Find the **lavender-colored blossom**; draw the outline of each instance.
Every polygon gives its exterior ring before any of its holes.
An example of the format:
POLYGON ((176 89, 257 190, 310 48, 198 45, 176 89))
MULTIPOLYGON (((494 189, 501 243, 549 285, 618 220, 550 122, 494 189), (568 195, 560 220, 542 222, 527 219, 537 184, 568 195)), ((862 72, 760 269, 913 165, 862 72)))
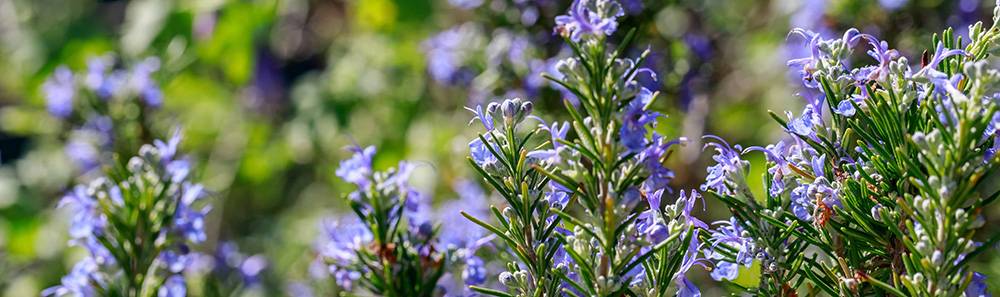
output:
POLYGON ((483 125, 487 132, 494 130, 494 122, 491 114, 484 111, 481 105, 477 105, 475 110, 470 108, 466 107, 466 109, 474 113, 475 115, 472 120, 468 123, 471 125, 474 121, 478 119, 483 125))
POLYGON ((938 66, 945 58, 958 55, 967 55, 966 51, 959 49, 946 49, 943 43, 939 42, 936 47, 935 52, 932 57, 925 66, 918 71, 914 76, 918 76, 923 75, 932 70, 936 70, 938 66))
POLYGON ((487 278, 487 273, 485 265, 482 259, 473 256, 466 259, 465 262, 465 267, 462 273, 462 278, 466 285, 479 285, 485 282, 487 278))
POLYGON ((156 108, 162 106, 162 93, 152 76, 160 67, 160 62, 158 58, 150 57, 135 65, 132 70, 131 76, 130 85, 144 103, 148 106, 156 108))
POLYGON ((677 271, 674 277, 674 282, 678 289, 677 296, 686 297, 700 297, 701 295, 700 289, 691 282, 685 275, 694 265, 704 266, 705 259, 698 257, 698 250, 700 243, 698 236, 699 229, 695 229, 687 249, 680 266, 677 271))
POLYGON ((856 38, 861 38, 866 40, 872 48, 872 49, 867 52, 869 56, 873 57, 879 64, 875 70, 871 71, 867 79, 876 79, 880 80, 885 78, 889 72, 890 61, 891 62, 900 56, 898 51, 889 48, 887 41, 880 40, 869 34, 859 34, 856 38))
POLYGON ((642 165, 649 175, 642 185, 643 189, 648 193, 655 189, 666 188, 669 193, 669 183, 674 177, 674 172, 663 165, 663 159, 666 155, 667 151, 674 145, 685 143, 687 138, 680 138, 673 140, 666 140, 664 137, 654 134, 652 144, 648 146, 637 156, 639 161, 642 165))
POLYGON ((971 283, 968 286, 965 291, 965 296, 970 297, 991 297, 992 295, 988 290, 986 280, 987 277, 983 274, 978 272, 973 272, 971 283))
POLYGON ((100 167, 101 161, 100 151, 94 145, 88 141, 74 136, 69 139, 65 145, 64 150, 67 157, 83 172, 88 172, 100 167))
POLYGON ((108 71, 112 65, 109 57, 93 57, 88 60, 87 65, 87 72, 85 78, 85 83, 87 87, 95 93, 98 97, 106 100, 114 95, 122 85, 126 77, 126 73, 120 70, 112 70, 109 74, 108 71))
POLYGON ((336 171, 336 175, 346 181, 354 184, 363 189, 369 185, 372 172, 372 160, 376 150, 374 146, 369 146, 363 149, 359 146, 352 146, 347 149, 354 153, 351 158, 340 162, 340 164, 336 171))
POLYGON ((195 185, 185 184, 183 187, 185 192, 176 210, 174 221, 174 230, 180 234, 189 241, 195 243, 203 242, 206 238, 204 230, 204 218, 211 209, 210 207, 204 207, 198 210, 193 204, 202 197, 202 185, 195 185))
POLYGON ((792 211, 795 216, 800 219, 806 221, 812 221, 812 209, 815 199, 812 199, 807 195, 809 184, 800 184, 793 189, 790 195, 792 211))
POLYGON ((646 136, 648 130, 646 125, 655 125, 656 121, 660 114, 652 111, 646 110, 646 106, 653 100, 653 93, 646 88, 642 88, 639 93, 626 107, 622 115, 622 125, 619 134, 622 144, 631 152, 636 153, 642 151, 648 143, 646 136))
POLYGON ((67 275, 62 277, 60 285, 48 288, 41 292, 41 296, 78 296, 89 297, 98 296, 96 291, 90 285, 91 281, 95 281, 95 274, 98 270, 98 264, 91 258, 85 258, 77 263, 67 275))
POLYGON ((187 292, 186 287, 185 281, 183 277, 179 275, 175 275, 168 278, 158 292, 158 297, 185 297, 187 292))
POLYGON ((735 280, 738 275, 738 265, 730 262, 720 261, 715 264, 715 266, 710 275, 713 279, 717 281, 726 280, 735 280))
POLYGON ((618 25, 617 18, 624 15, 624 11, 619 3, 613 0, 575 0, 570 8, 567 15, 560 15, 555 18, 557 32, 569 37, 572 40, 578 42, 585 36, 612 35, 616 30, 618 25))
POLYGON ((700 188, 702 191, 713 190, 722 195, 734 195, 733 190, 729 187, 735 177, 746 165, 747 161, 742 160, 740 153, 741 149, 739 145, 732 147, 720 137, 709 135, 704 138, 717 140, 716 141, 707 143, 704 148, 714 147, 716 154, 712 157, 716 164, 708 167, 708 174, 705 181, 700 188))
MULTIPOLYGON (((474 162, 480 166, 484 168, 495 166, 499 161, 498 159, 482 141, 479 137, 469 143, 470 150, 470 154, 474 162)), ((495 144, 490 143, 489 145, 495 146, 495 144)))
POLYGON ((191 256, 187 251, 187 247, 185 246, 181 247, 182 252, 171 250, 167 250, 160 254, 159 259, 164 265, 170 273, 179 273, 183 271, 187 266, 191 264, 194 259, 191 256))
POLYGON ((565 145, 559 141, 564 140, 569 128, 569 123, 564 121, 561 127, 558 122, 553 122, 552 126, 548 126, 543 122, 539 127, 543 130, 549 131, 551 137, 550 141, 552 145, 552 149, 541 149, 530 152, 526 155, 530 158, 541 160, 542 162, 550 164, 561 164, 561 154, 565 149, 565 145))
POLYGON ((736 220, 734 216, 728 220, 713 222, 713 225, 717 225, 716 229, 710 231, 711 240, 710 238, 711 246, 710 251, 706 253, 709 254, 714 258, 721 258, 721 255, 714 251, 720 246, 724 244, 737 250, 735 257, 735 264, 741 264, 747 267, 751 265, 755 255, 755 245, 752 238, 748 237, 743 229, 736 220))
POLYGON ((466 84, 472 80, 473 75, 468 72, 462 65, 468 57, 472 48, 478 47, 481 40, 481 33, 479 28, 472 24, 466 24, 445 30, 423 42, 422 47, 425 53, 427 62, 427 69, 433 79, 440 83, 460 85, 466 84))
POLYGON ((74 214, 70 224, 69 233, 72 238, 77 239, 84 238, 96 233, 101 233, 107 224, 107 218, 101 211, 100 207, 96 199, 90 194, 85 186, 81 185, 77 185, 61 199, 57 207, 71 207, 74 214))
POLYGON ((356 258, 355 251, 361 248, 373 239, 372 235, 361 221, 351 220, 345 220, 341 221, 333 220, 325 220, 322 226, 323 236, 321 237, 317 247, 317 251, 321 257, 334 265, 330 267, 332 273, 339 269, 338 265, 347 265, 356 258))
POLYGON ((55 70, 53 74, 43 85, 43 90, 45 94, 48 112, 52 115, 59 118, 66 118, 70 116, 73 110, 73 101, 75 93, 75 89, 74 76, 70 69, 64 66, 61 66, 55 70))

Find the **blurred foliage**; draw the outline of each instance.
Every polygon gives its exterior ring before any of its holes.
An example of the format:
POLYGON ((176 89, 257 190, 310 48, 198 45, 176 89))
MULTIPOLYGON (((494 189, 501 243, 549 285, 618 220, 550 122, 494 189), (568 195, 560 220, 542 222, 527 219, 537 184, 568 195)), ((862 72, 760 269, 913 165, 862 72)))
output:
MULTIPOLYGON (((236 241, 247 253, 261 253, 271 260, 264 282, 264 295, 280 295, 290 283, 308 281, 311 247, 320 217, 346 212, 347 185, 332 176, 338 162, 349 154, 341 149, 352 143, 379 146, 376 168, 385 168, 403 158, 422 162, 413 182, 440 202, 455 197, 451 186, 471 175, 464 161, 473 130, 465 126, 471 115, 461 107, 505 95, 535 74, 514 60, 506 63, 500 72, 486 72, 487 53, 476 53, 478 81, 455 85, 439 83, 428 74, 427 40, 444 29, 469 23, 481 31, 483 48, 503 31, 527 35, 535 49, 527 57, 545 60, 562 52, 551 31, 552 18, 568 7, 570 0, 483 0, 479 7, 468 9, 454 5, 462 0, 163 0, 113 1, 0 0, 0 151, 0 296, 29 296, 56 283, 81 252, 65 246, 67 213, 54 205, 78 174, 64 155, 58 120, 47 114, 41 86, 59 64, 82 72, 89 57, 112 53, 129 62, 156 55, 163 62, 158 79, 164 94, 164 108, 155 120, 161 132, 177 124, 188 132, 183 148, 196 158, 199 176, 213 193, 209 201, 215 205, 208 222, 209 242, 201 249, 208 252, 224 240, 236 241), (537 21, 523 22, 526 7, 536 7, 537 21)), ((662 95, 655 108, 669 115, 657 130, 671 137, 686 136, 695 141, 682 151, 675 188, 693 188, 704 175, 704 157, 698 140, 701 134, 717 134, 739 144, 767 144, 780 134, 765 115, 767 110, 797 110, 802 104, 790 82, 785 60, 805 55, 799 41, 786 38, 791 27, 804 27, 820 32, 834 32, 852 27, 878 35, 905 52, 945 26, 962 26, 985 18, 994 3, 986 0, 851 0, 809 1, 784 0, 728 1, 632 0, 643 8, 625 18, 623 27, 640 27, 639 45, 650 47, 662 95)), ((558 109, 559 92, 548 87, 536 93, 518 93, 536 101, 542 114, 558 109)), ((725 212, 711 203, 704 217, 717 218, 725 212)), ((469 50, 486 51, 469 42, 469 50)), ((708 296, 722 292, 706 290, 708 296)))

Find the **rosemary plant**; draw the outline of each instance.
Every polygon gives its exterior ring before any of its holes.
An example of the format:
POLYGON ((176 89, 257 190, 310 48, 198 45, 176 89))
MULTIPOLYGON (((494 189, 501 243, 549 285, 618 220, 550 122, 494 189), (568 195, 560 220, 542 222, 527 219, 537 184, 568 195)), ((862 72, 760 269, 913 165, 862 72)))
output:
POLYGON ((662 296, 672 290, 682 296, 698 296, 698 289, 683 274, 693 266, 705 262, 699 255, 698 230, 708 227, 689 213, 700 197, 696 192, 681 193, 675 204, 661 203, 662 195, 674 193, 668 186, 674 174, 663 165, 671 147, 684 139, 670 140, 651 131, 660 114, 649 109, 658 94, 639 85, 635 78, 640 75, 655 75, 651 70, 640 66, 648 51, 634 59, 622 57, 635 34, 632 29, 615 48, 606 39, 617 30, 617 18, 624 14, 617 1, 602 0, 574 2, 567 15, 557 17, 555 30, 572 49, 574 55, 559 62, 557 74, 545 76, 574 96, 564 101, 570 121, 548 125, 544 120, 536 129, 523 124, 532 111, 533 103, 519 99, 509 99, 470 109, 486 131, 470 143, 470 164, 507 203, 503 209, 492 207, 494 224, 467 214, 469 219, 497 235, 513 258, 499 277, 505 291, 473 287, 476 292, 498 296, 662 296), (567 137, 571 126, 576 138, 567 137))
POLYGON ((182 273, 192 260, 191 245, 205 241, 203 217, 210 210, 200 202, 205 194, 204 188, 191 179, 190 162, 177 153, 180 137, 179 130, 168 142, 156 141, 154 145, 145 145, 139 150, 139 154, 128 161, 126 166, 119 166, 106 170, 106 176, 94 180, 88 185, 78 185, 61 200, 60 207, 70 207, 74 213, 70 228, 71 244, 85 247, 90 254, 75 265, 71 272, 62 279, 62 284, 42 291, 42 296, 114 296, 133 297, 156 296, 185 296, 187 290, 182 273))
POLYGON ((772 115, 789 136, 776 144, 743 150, 720 141, 712 142, 718 153, 704 187, 730 207, 734 219, 723 223, 706 238, 714 243, 707 252, 714 260, 713 278, 734 279, 738 267, 759 259, 763 274, 756 288, 741 288, 748 293, 771 296, 794 296, 799 293, 841 296, 988 296, 983 275, 973 271, 969 261, 990 251, 1000 236, 984 233, 982 210, 993 203, 1000 193, 987 193, 982 187, 1000 164, 995 152, 1000 146, 998 103, 1000 73, 987 62, 1000 37, 996 9, 992 27, 987 28, 980 22, 969 27, 967 41, 949 29, 931 39, 919 65, 911 68, 911 62, 876 37, 851 28, 841 38, 825 39, 819 34, 798 28, 791 33, 806 38, 813 55, 789 61, 788 66, 800 71, 808 105, 797 118, 788 113, 788 120, 772 115), (764 197, 755 197, 744 177, 750 171, 741 154, 763 151, 768 161, 764 197), (854 50, 865 47, 874 64, 852 57, 854 50))
POLYGON ((353 157, 342 162, 336 172, 337 176, 355 185, 357 190, 349 194, 347 198, 356 218, 324 221, 322 235, 317 245, 318 260, 325 265, 339 287, 346 292, 363 292, 383 296, 433 296, 438 293, 438 282, 451 262, 452 251, 439 248, 437 236, 437 227, 419 215, 422 202, 421 194, 407 183, 414 168, 414 163, 402 162, 395 168, 382 172, 372 170, 372 159, 375 153, 375 147, 352 147, 353 157))

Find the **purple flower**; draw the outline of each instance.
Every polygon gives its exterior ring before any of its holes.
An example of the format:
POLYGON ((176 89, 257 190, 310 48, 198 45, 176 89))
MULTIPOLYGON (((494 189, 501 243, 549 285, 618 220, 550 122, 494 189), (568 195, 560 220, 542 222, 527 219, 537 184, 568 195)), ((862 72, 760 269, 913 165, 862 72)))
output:
POLYGON ((987 287, 986 280, 987 277, 985 275, 978 272, 974 272, 972 276, 971 282, 965 291, 965 296, 970 297, 990 297, 992 296, 987 287))
POLYGON ((463 25, 450 28, 435 35, 423 42, 422 47, 425 53, 427 62, 427 69, 433 79, 439 83, 459 85, 464 85, 472 80, 474 73, 470 73, 463 65, 473 50, 480 46, 482 35, 481 30, 473 24, 468 23, 463 25))
POLYGON ((238 274, 240 280, 243 282, 242 285, 248 287, 256 285, 259 281, 259 274, 268 267, 268 262, 262 255, 256 255, 248 257, 241 253, 235 243, 231 242, 223 242, 217 249, 211 259, 213 273, 224 280, 235 273, 234 272, 238 274))
POLYGON ((742 160, 739 152, 741 148, 739 145, 732 147, 722 139, 716 136, 709 135, 703 138, 715 139, 717 141, 707 143, 703 148, 713 147, 717 153, 712 157, 716 164, 707 168, 708 174, 705 181, 700 188, 703 192, 711 189, 722 195, 732 195, 734 194, 729 185, 746 165, 747 161, 742 160))
POLYGON ((340 162, 340 164, 336 171, 336 175, 346 181, 354 184, 363 189, 367 187, 370 182, 370 177, 372 173, 372 160, 376 150, 374 146, 369 146, 363 149, 359 146, 352 146, 347 149, 354 153, 351 158, 340 162))
POLYGON ((653 93, 646 88, 642 88, 639 93, 626 107, 622 115, 622 126, 619 133, 622 143, 629 151, 634 153, 642 151, 649 141, 646 139, 647 129, 647 125, 655 125, 656 119, 660 114, 656 112, 649 111, 644 108, 653 100, 653 93))
POLYGON ((174 221, 174 230, 180 234, 189 241, 195 243, 203 242, 206 238, 204 230, 204 218, 210 210, 210 207, 205 207, 201 209, 196 209, 193 204, 202 197, 202 185, 183 184, 184 193, 176 210, 174 221))
POLYGON ((168 278, 158 292, 158 297, 186 297, 186 285, 183 276, 179 275, 175 275, 168 278))
POLYGON ((469 123, 471 125, 474 121, 478 119, 483 125, 487 132, 494 130, 494 122, 492 117, 490 113, 485 113, 481 105, 477 105, 475 110, 470 108, 466 107, 466 109, 474 113, 475 115, 469 123))
POLYGON ((647 192, 651 192, 655 189, 666 188, 670 193, 669 183, 674 177, 673 171, 664 166, 662 160, 671 146, 678 144, 684 143, 688 140, 685 138, 680 138, 668 141, 663 137, 654 134, 653 143, 645 148, 637 157, 640 162, 649 175, 643 183, 642 188, 647 192))
POLYGON ((856 109, 854 105, 850 99, 846 100, 842 100, 839 104, 838 102, 837 108, 833 111, 836 113, 842 115, 846 117, 852 117, 856 113, 856 109))
POLYGON ((96 147, 91 143, 79 137, 71 137, 65 145, 64 150, 67 157, 83 172, 89 172, 99 167, 101 162, 100 157, 100 153, 96 147))
POLYGON ((132 70, 130 83, 132 88, 136 91, 142 101, 148 106, 156 108, 162 106, 162 94, 159 87, 151 76, 160 68, 160 62, 158 58, 150 57, 135 65, 132 70))
MULTIPOLYGON (((474 162, 485 169, 486 168, 494 166, 498 164, 498 159, 482 141, 479 137, 469 143, 470 150, 470 154, 474 162)), ((490 143, 490 145, 497 149, 495 144, 490 143)))
POLYGON ((487 273, 485 265, 483 261, 478 257, 473 256, 465 259, 465 267, 462 273, 462 278, 466 285, 479 285, 485 282, 487 277, 487 273))
POLYGON ((557 32, 568 37, 575 42, 579 42, 583 36, 589 36, 610 35, 616 31, 618 25, 617 18, 624 15, 624 11, 618 2, 613 0, 575 0, 570 8, 567 15, 560 15, 555 18, 557 32))
POLYGON ((746 236, 745 232, 736 220, 735 216, 727 220, 714 222, 713 225, 718 225, 715 230, 710 230, 710 237, 711 247, 708 253, 714 258, 721 258, 721 255, 714 251, 719 245, 724 244, 737 250, 735 257, 736 264, 741 264, 747 267, 751 265, 754 258, 755 245, 752 238, 746 236))
POLYGON ((809 184, 800 184, 792 190, 790 198, 791 200, 792 213, 798 218, 805 221, 812 221, 812 208, 814 205, 814 199, 812 199, 807 195, 809 184))
POLYGON ((85 81, 86 86, 91 90, 99 97, 106 100, 114 95, 125 80, 126 74, 120 70, 115 70, 108 74, 110 58, 108 57, 93 57, 88 60, 87 64, 88 66, 85 81))
POLYGON ((738 275, 738 265, 730 262, 720 261, 715 264, 715 268, 713 270, 710 275, 714 280, 718 281, 725 280, 735 280, 738 275))
POLYGON ((95 279, 98 268, 98 264, 91 258, 84 258, 73 267, 69 274, 62 277, 60 285, 48 288, 41 292, 41 296, 71 296, 73 295, 87 297, 97 296, 95 290, 90 286, 90 282, 95 279))
MULTIPOLYGON (((788 128, 789 132, 812 139, 816 139, 817 137, 815 127, 821 125, 821 119, 816 113, 814 107, 810 105, 805 107, 801 116, 797 118, 793 118, 788 124, 788 128)), ((788 115, 791 119, 791 114, 789 111, 788 115)))
POLYGON ((356 258, 355 251, 362 248, 373 239, 372 235, 363 223, 354 219, 344 220, 340 221, 329 219, 323 222, 322 227, 323 234, 317 246, 317 251, 321 257, 333 264, 330 268, 332 273, 340 269, 336 267, 350 264, 356 258))
POLYGON ((877 68, 869 74, 868 79, 878 79, 880 80, 885 78, 889 71, 889 66, 892 61, 899 57, 899 53, 895 49, 890 49, 886 41, 879 40, 874 36, 867 34, 858 34, 856 38, 861 38, 866 40, 873 48, 867 52, 869 56, 873 57, 879 64, 877 68))
POLYGON ((75 93, 75 86, 73 73, 66 66, 60 66, 55 70, 53 74, 43 85, 43 89, 47 102, 47 108, 50 114, 59 118, 66 118, 70 116, 73 110, 73 101, 75 93))
POLYGON ((85 186, 77 185, 61 199, 57 207, 71 207, 74 214, 70 224, 69 235, 74 239, 86 238, 92 235, 101 233, 107 224, 107 219, 101 211, 100 207, 96 199, 89 194, 85 186))
POLYGON ((687 249, 680 266, 674 277, 674 282, 678 289, 677 296, 690 297, 700 297, 701 295, 699 288, 692 283, 685 275, 694 265, 699 265, 704 266, 705 258, 698 258, 698 248, 700 245, 698 238, 699 229, 695 229, 687 249))
POLYGON ((550 132, 551 138, 552 149, 542 149, 529 152, 527 156, 531 158, 537 159, 550 164, 557 164, 561 163, 561 158, 560 154, 564 151, 565 145, 559 141, 564 140, 569 128, 569 123, 564 121, 561 127, 560 127, 558 122, 553 122, 552 126, 547 126, 543 121, 539 128, 550 132))
POLYGON ((168 271, 172 273, 179 273, 183 271, 193 260, 187 252, 187 247, 182 247, 183 252, 179 252, 171 250, 167 250, 160 254, 159 258, 164 264, 168 271))
POLYGON ((930 61, 913 76, 919 76, 926 73, 937 69, 939 65, 945 58, 958 55, 967 55, 966 51, 959 49, 946 49, 943 43, 939 42, 936 47, 935 52, 930 61))

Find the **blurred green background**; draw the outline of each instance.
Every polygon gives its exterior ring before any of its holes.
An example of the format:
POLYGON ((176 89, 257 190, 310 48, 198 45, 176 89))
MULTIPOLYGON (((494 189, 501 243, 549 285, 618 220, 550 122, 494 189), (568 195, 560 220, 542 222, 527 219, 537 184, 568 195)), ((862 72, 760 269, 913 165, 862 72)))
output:
MULTIPOLYGON (((339 160, 349 155, 342 148, 353 143, 378 146, 376 167, 384 168, 404 158, 422 163, 413 182, 439 203, 456 197, 453 187, 462 180, 475 179, 463 159, 477 128, 466 125, 471 115, 462 108, 514 95, 535 101, 536 113, 547 119, 563 119, 559 93, 539 78, 556 57, 567 54, 552 33, 552 18, 568 8, 570 0, 269 0, 247 1, 213 0, 72 1, 50 0, 0 0, 0 296, 31 296, 56 283, 83 251, 66 246, 68 213, 55 207, 62 193, 77 180, 79 170, 66 160, 64 126, 46 112, 42 84, 60 64, 82 73, 89 57, 111 54, 128 63, 154 56, 162 62, 157 78, 164 95, 164 106, 154 121, 164 131, 177 124, 187 132, 183 148, 198 163, 197 175, 212 192, 207 241, 199 250, 210 251, 223 240, 237 242, 243 252, 266 255, 270 262, 262 288, 247 294, 280 296, 290 284, 310 281, 311 246, 321 217, 345 213, 348 186, 333 175, 339 160)), ((744 145, 766 145, 782 135, 766 111, 800 110, 803 105, 784 61, 807 55, 800 40, 786 37, 791 27, 804 27, 833 37, 850 26, 881 37, 916 62, 935 31, 989 19, 993 3, 986 0, 702 1, 622 0, 629 14, 622 19, 622 28, 637 28, 639 35, 633 55, 648 47, 653 54, 649 64, 660 80, 644 82, 662 92, 654 108, 668 115, 657 128, 659 133, 693 140, 672 162, 677 174, 675 189, 697 188, 704 175, 706 155, 701 153, 700 134, 714 134, 744 145)), ((699 215, 711 220, 721 219, 726 211, 709 199, 707 211, 699 215)), ((707 297, 723 294, 705 275, 697 276, 707 297)), ((986 271, 1000 276, 1000 265, 984 265, 986 271)), ((753 283, 753 274, 743 274, 739 282, 753 283)))

